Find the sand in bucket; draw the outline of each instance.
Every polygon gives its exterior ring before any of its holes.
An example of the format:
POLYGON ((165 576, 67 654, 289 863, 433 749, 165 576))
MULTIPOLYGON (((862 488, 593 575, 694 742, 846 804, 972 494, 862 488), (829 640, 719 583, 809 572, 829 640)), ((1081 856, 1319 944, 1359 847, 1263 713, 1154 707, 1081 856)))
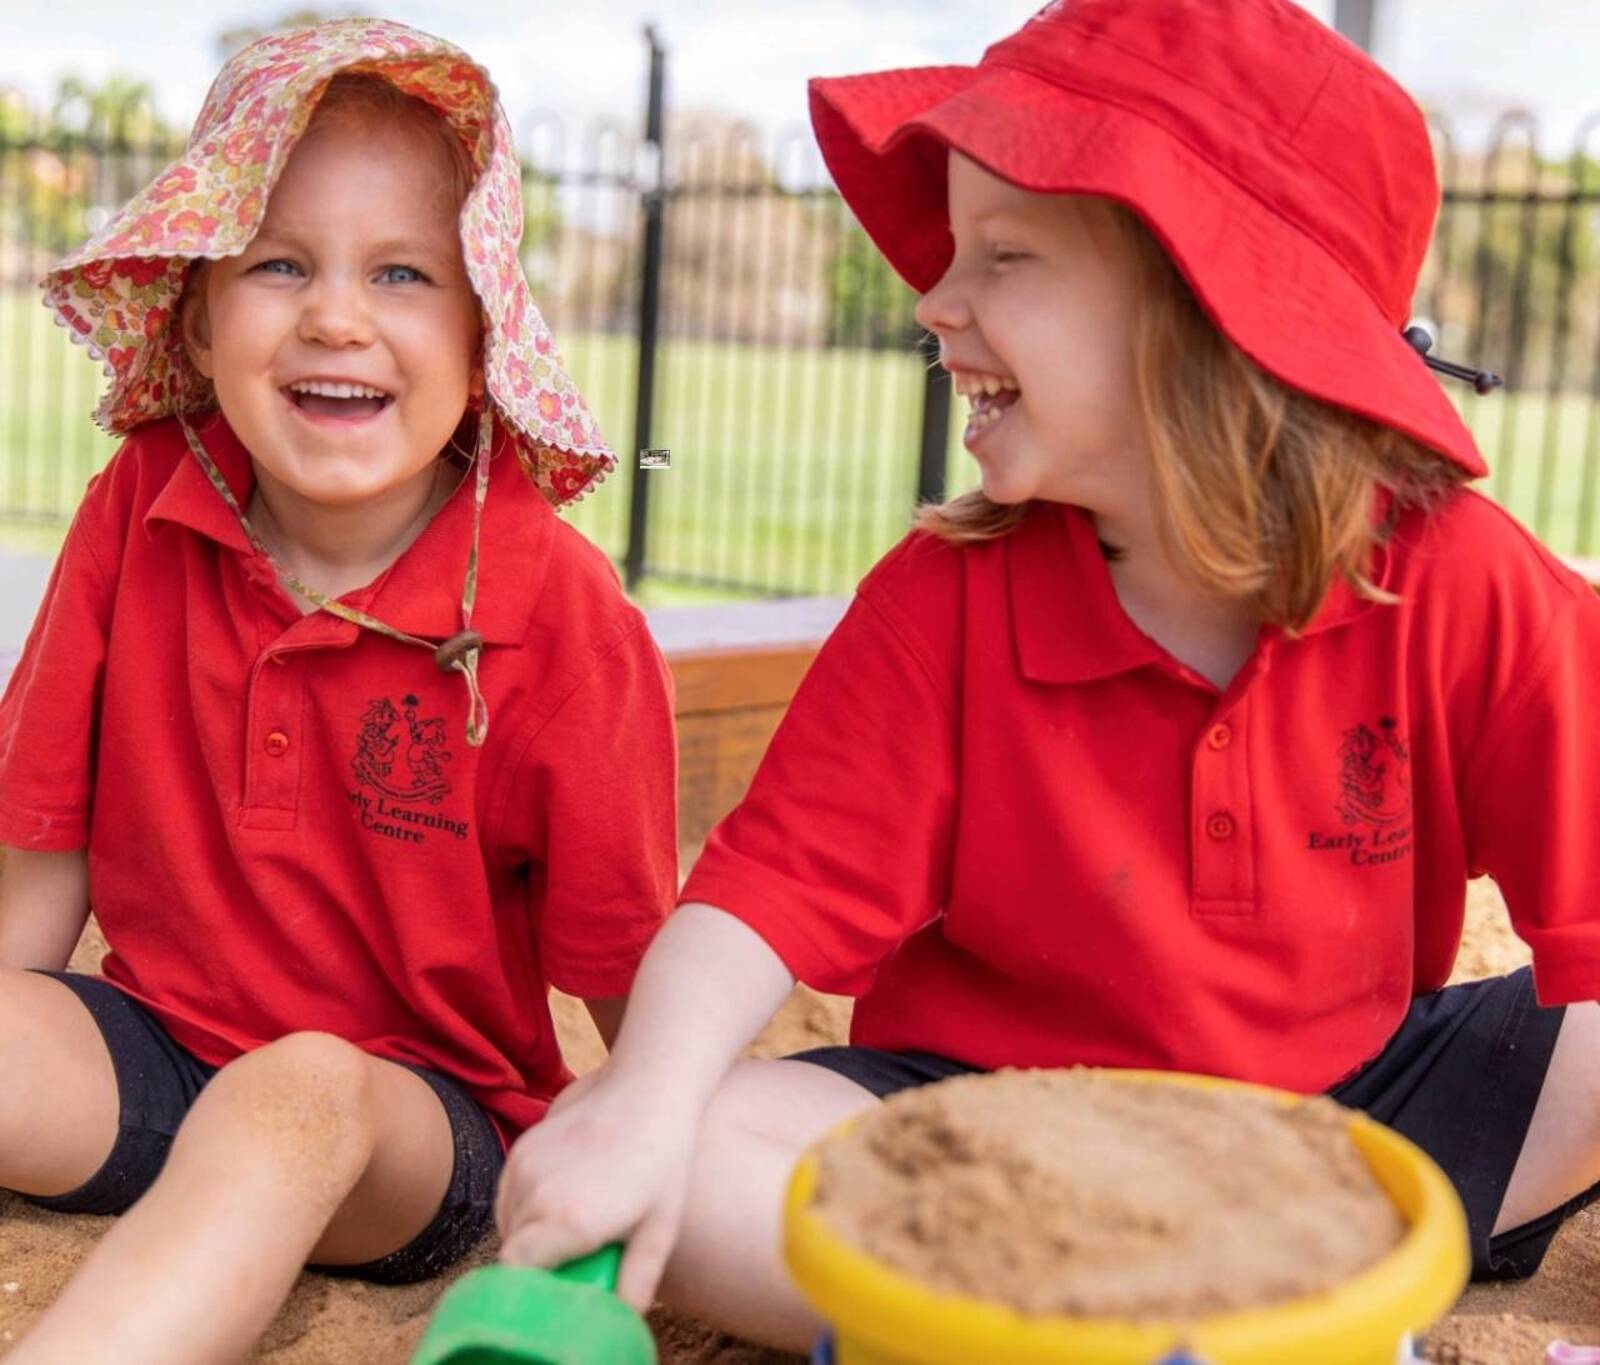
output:
POLYGON ((1287 1106, 1266 1095, 1163 1085, 1131 1085, 1084 1072, 1007 1071, 901 1092, 820 1150, 815 1212, 847 1242, 932 1289, 1005 1304, 1023 1313, 1170 1321, 1266 1306, 1333 1287, 1373 1264, 1400 1243, 1406 1226, 1347 1131, 1349 1111, 1321 1096, 1287 1106))

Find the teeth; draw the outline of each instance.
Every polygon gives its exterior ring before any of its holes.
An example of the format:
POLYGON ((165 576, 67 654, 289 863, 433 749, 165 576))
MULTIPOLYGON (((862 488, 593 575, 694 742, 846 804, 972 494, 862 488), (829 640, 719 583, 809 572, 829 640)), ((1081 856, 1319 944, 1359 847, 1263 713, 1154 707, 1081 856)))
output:
POLYGON ((367 386, 345 383, 336 383, 312 380, 295 382, 288 386, 291 391, 302 393, 341 399, 358 398, 373 398, 382 399, 391 396, 384 391, 367 386))
POLYGON ((1003 391, 1016 391, 1020 388, 1015 380, 997 375, 981 375, 969 372, 958 372, 953 375, 953 388, 958 395, 969 398, 984 395, 991 397, 1003 391))

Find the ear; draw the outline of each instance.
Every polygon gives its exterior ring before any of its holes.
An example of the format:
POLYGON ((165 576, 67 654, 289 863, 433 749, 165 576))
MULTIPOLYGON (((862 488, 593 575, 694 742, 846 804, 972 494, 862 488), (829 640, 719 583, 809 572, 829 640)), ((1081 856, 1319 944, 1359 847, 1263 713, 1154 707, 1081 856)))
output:
POLYGON ((478 345, 472 348, 472 378, 469 383, 469 391, 473 398, 482 398, 488 388, 488 381, 485 377, 485 367, 490 357, 490 326, 487 318, 483 317, 483 302, 481 298, 478 302, 478 345))
POLYGON ((206 281, 209 262, 201 260, 191 272, 185 283, 179 306, 182 338, 185 350, 197 370, 208 379, 213 373, 209 317, 206 300, 206 281))
POLYGON ((483 322, 482 310, 480 305, 480 324, 469 379, 469 397, 473 400, 482 400, 486 391, 486 378, 485 374, 487 330, 483 322))

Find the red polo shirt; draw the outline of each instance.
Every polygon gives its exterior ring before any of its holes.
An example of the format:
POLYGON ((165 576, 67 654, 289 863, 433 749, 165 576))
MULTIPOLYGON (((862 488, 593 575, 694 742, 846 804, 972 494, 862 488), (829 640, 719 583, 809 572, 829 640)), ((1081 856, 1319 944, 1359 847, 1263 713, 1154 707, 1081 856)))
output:
MULTIPOLYGON (((213 1065, 295 1030, 331 1031, 377 1056, 433 1067, 465 1083, 508 1136, 537 1119, 567 1079, 547 1006, 547 984, 590 998, 622 996, 676 889, 675 764, 670 679, 638 611, 626 602, 605 557, 552 512, 509 454, 495 458, 484 516, 475 626, 487 640, 479 672, 491 719, 484 747, 466 745, 467 688, 421 649, 292 605, 188 450, 175 421, 142 427, 89 487, 0 710, 0 843, 28 849, 88 849, 91 903, 110 947, 104 975, 149 1007, 182 1046, 213 1065)), ((406 632, 438 639, 456 632, 472 507, 469 479, 383 576, 343 600, 406 632)), ((219 415, 200 434, 242 506, 254 482, 248 454, 219 415)))
POLYGON ((1600 601, 1500 509, 1474 493, 1458 493, 1431 515, 1406 514, 1376 569, 1400 605, 1371 605, 1340 585, 1298 639, 1270 627, 1235 680, 1220 691, 1135 628, 1120 606, 1086 512, 1039 503, 1010 537, 964 549, 913 534, 874 569, 805 680, 743 804, 713 834, 681 897, 727 909, 760 932, 804 982, 859 996, 851 1039, 878 1048, 929 1050, 982 1066, 1090 1064, 1183 1069, 1317 1092, 1380 1052, 1414 997, 1444 984, 1458 947, 1468 877, 1492 873, 1534 955, 1538 997, 1547 1004, 1600 998, 1600 714, 1591 687, 1600 670, 1600 601))

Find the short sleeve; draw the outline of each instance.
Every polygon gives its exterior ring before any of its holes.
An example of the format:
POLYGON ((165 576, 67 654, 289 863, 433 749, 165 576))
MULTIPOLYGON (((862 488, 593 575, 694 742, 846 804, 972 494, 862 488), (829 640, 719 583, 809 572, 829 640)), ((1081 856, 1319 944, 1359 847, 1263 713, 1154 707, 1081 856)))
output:
POLYGON ((1596 705, 1595 679, 1600 677, 1600 600, 1587 590, 1569 597, 1523 670, 1520 682, 1498 707, 1469 768, 1463 803, 1470 870, 1490 874, 1502 890, 1515 929, 1531 948, 1538 1001, 1545 1006, 1600 999, 1600 781, 1600 706, 1596 705))
POLYGON ((671 678, 642 617, 596 663, 528 740, 509 789, 511 842, 530 850, 530 906, 544 979, 568 994, 594 999, 626 995, 643 954, 672 906, 677 886, 676 807, 676 755, 671 678))
POLYGON ((0 704, 0 844, 26 849, 50 851, 77 849, 87 845, 93 782, 93 757, 114 593, 100 557, 115 547, 95 547, 95 505, 91 497, 81 506, 54 567, 35 621, 0 704))
POLYGON ((953 686, 893 597, 863 589, 812 664, 775 735, 743 801, 713 832, 679 899, 710 904, 739 918, 763 937, 798 979, 819 990, 860 996, 870 987, 879 965, 914 932, 941 913, 948 895, 956 784, 953 686))

